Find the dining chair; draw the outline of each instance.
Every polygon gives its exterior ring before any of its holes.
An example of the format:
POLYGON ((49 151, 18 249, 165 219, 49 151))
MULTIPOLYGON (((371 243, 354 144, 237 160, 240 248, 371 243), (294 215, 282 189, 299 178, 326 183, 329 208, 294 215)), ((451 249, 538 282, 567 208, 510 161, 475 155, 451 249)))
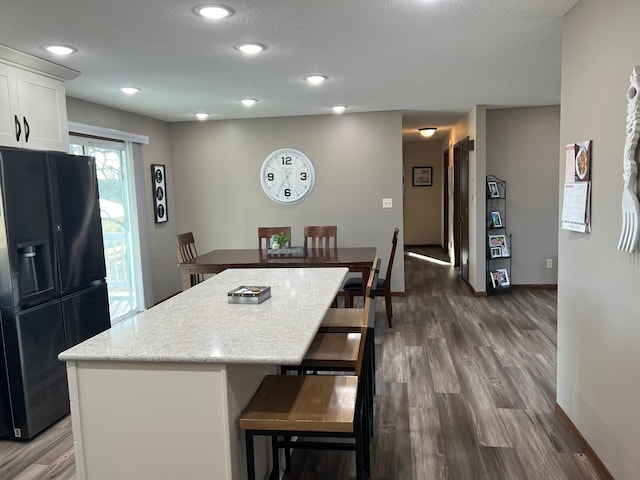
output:
POLYGON ((367 418, 367 406, 366 377, 368 352, 366 347, 367 328, 361 328, 357 355, 354 365, 354 375, 270 375, 266 376, 241 416, 239 422, 240 428, 245 430, 248 480, 255 480, 255 471, 253 441, 254 436, 271 436, 273 469, 269 478, 280 478, 280 462, 279 449, 285 449, 285 470, 289 471, 291 467, 291 449, 306 448, 333 450, 355 450, 357 480, 364 480, 370 472, 369 422, 367 418), (354 441, 335 441, 346 438, 354 441))
POLYGON ((291 227, 258 227, 258 248, 260 251, 265 250, 269 247, 269 242, 272 235, 283 233, 291 237, 291 227))
POLYGON ((312 249, 318 251, 333 249, 337 249, 337 226, 304 226, 304 243, 305 251, 312 249))
MULTIPOLYGON (((188 232, 177 235, 177 251, 178 263, 187 263, 197 257, 197 252, 194 237, 192 232, 188 232)), ((191 274, 191 286, 198 284, 204 280, 204 274, 191 274)))
MULTIPOLYGON (((393 315, 391 297, 391 275, 398 239, 399 229, 395 227, 392 242, 392 247, 387 270, 385 278, 377 282, 373 289, 375 296, 383 296, 385 299, 385 304, 388 326, 392 329, 392 319, 393 315)), ((353 307, 353 297, 362 296, 362 280, 359 278, 352 278, 347 281, 343 287, 345 299, 345 307, 353 307)))

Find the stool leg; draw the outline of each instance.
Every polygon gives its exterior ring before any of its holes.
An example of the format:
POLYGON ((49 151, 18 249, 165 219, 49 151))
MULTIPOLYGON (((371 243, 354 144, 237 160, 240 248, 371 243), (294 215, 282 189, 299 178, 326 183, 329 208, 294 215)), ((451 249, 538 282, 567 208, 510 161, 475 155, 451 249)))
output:
MULTIPOLYGON (((356 480, 365 480, 364 471, 364 449, 365 437, 363 433, 361 425, 358 425, 355 434, 355 443, 356 465, 356 480)), ((358 415, 358 413, 355 414, 358 415)))
POLYGON ((272 444, 272 460, 273 466, 270 477, 271 480, 279 480, 279 451, 276 442, 277 438, 276 434, 271 436, 272 444))
POLYGON ((251 432, 245 431, 246 446, 247 464, 247 476, 248 480, 255 480, 255 470, 254 457, 253 440, 253 436, 251 432))
POLYGON ((345 308, 352 308, 353 306, 353 297, 351 293, 347 290, 345 290, 345 308))
MULTIPOLYGON (((285 471, 288 472, 291 470, 291 448, 289 445, 285 446, 285 471)), ((285 443, 291 442, 290 441, 292 437, 290 436, 284 436, 285 443)))

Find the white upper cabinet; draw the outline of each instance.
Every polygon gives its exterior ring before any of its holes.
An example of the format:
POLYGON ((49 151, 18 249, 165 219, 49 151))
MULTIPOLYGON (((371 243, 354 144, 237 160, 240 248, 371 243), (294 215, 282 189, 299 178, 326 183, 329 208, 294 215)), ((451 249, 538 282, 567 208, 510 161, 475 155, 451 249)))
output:
POLYGON ((0 122, 0 144, 7 146, 14 146, 34 149, 68 151, 68 127, 64 83, 58 80, 0 63, 0 122))
POLYGON ((7 65, 0 63, 0 145, 7 146, 22 146, 22 141, 17 134, 18 126, 16 122, 18 119, 17 115, 19 111, 16 76, 16 69, 7 65))

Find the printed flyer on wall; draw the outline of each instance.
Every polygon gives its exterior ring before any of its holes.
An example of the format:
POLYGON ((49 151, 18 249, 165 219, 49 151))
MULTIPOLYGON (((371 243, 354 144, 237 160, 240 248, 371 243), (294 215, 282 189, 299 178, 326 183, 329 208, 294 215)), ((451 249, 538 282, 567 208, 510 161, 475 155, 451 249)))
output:
POLYGON ((590 220, 590 212, 591 200, 590 196, 591 178, 592 140, 566 145, 564 196, 562 214, 562 229, 584 233, 591 231, 590 220))

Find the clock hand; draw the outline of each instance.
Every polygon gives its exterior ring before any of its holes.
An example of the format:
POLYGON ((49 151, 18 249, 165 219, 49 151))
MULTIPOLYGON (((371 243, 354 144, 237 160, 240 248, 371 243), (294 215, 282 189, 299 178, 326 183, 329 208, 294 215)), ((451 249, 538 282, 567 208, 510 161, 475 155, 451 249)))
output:
POLYGON ((288 183, 289 175, 290 177, 291 171, 289 170, 287 170, 285 174, 285 177, 282 182, 278 190, 278 194, 279 196, 285 186, 286 183, 288 183))

